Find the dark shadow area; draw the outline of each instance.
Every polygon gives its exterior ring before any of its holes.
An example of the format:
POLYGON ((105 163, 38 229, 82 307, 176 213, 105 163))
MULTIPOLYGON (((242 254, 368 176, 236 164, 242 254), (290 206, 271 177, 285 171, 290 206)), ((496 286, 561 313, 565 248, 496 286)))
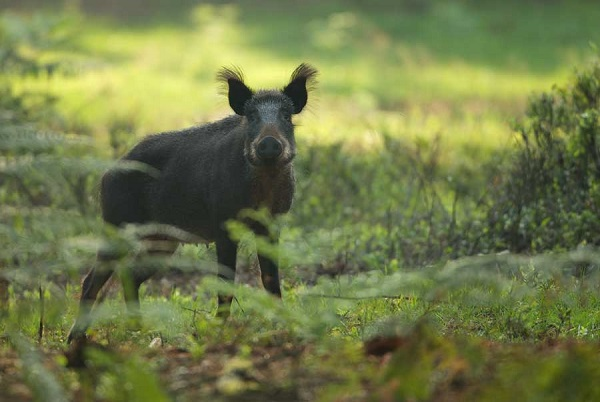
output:
POLYGON ((123 23, 138 25, 167 24, 172 23, 177 24, 186 21, 185 17, 193 7, 203 3, 196 0, 178 0, 175 5, 171 2, 162 0, 82 0, 78 1, 54 0, 0 0, 0 10, 8 10, 20 12, 56 12, 62 10, 75 10, 81 12, 85 15, 110 19, 123 23))
POLYGON ((549 73, 564 64, 566 58, 591 52, 590 43, 600 43, 600 33, 596 25, 600 18, 600 7, 592 1, 508 1, 502 2, 450 1, 446 2, 405 0, 396 2, 383 0, 372 2, 353 2, 300 5, 269 1, 261 2, 260 8, 244 3, 240 7, 255 47, 276 50, 278 54, 287 54, 292 58, 304 53, 318 53, 319 57, 343 63, 379 49, 383 52, 389 51, 389 62, 401 64, 403 60, 398 57, 395 47, 399 45, 411 49, 423 50, 437 60, 462 62, 496 69, 521 70, 525 69, 537 73, 549 73), (324 35, 340 36, 338 42, 324 48, 314 39, 324 35), (270 17, 269 29, 262 28, 265 7, 270 17), (288 44, 305 42, 301 49, 288 44))

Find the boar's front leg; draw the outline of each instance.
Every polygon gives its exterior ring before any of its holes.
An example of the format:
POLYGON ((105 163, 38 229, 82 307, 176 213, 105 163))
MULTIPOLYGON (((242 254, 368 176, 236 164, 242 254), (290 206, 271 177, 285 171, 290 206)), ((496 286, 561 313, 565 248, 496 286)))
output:
MULTIPOLYGON (((238 244, 225 235, 223 235, 220 239, 216 241, 216 246, 218 265, 218 276, 219 278, 229 282, 233 282, 235 278, 237 251, 238 244)), ((233 296, 229 294, 218 293, 218 308, 217 315, 223 318, 227 318, 230 313, 230 308, 233 296)))
POLYGON ((264 288, 269 292, 277 297, 281 298, 281 289, 280 284, 278 262, 279 256, 278 247, 280 234, 278 230, 272 231, 270 232, 267 228, 260 224, 257 224, 254 229, 255 235, 265 237, 272 246, 266 253, 258 248, 258 256, 261 273, 261 278, 264 288))

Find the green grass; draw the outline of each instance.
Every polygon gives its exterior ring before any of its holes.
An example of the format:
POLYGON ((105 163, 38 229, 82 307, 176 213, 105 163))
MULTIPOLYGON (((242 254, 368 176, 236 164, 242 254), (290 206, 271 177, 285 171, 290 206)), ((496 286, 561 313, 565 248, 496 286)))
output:
MULTIPOLYGON (((596 392, 592 380, 598 372, 597 355, 600 326, 597 276, 580 282, 554 271, 545 270, 557 256, 550 256, 527 263, 527 259, 499 259, 500 271, 472 275, 490 262, 484 257, 419 272, 407 272, 390 275, 366 274, 352 278, 322 279, 316 286, 287 288, 282 303, 261 292, 245 287, 236 287, 238 302, 227 325, 214 316, 214 299, 196 298, 176 292, 167 299, 146 293, 143 302, 143 328, 130 330, 123 304, 110 298, 99 310, 89 335, 94 339, 87 356, 88 371, 66 371, 64 357, 56 355, 76 308, 76 300, 46 293, 47 325, 40 353, 20 341, 36 338, 38 312, 34 309, 14 311, 1 327, 19 352, 20 359, 29 363, 25 370, 29 387, 45 392, 63 393, 67 390, 113 401, 139 398, 151 389, 150 400, 162 401, 166 392, 177 400, 248 398, 298 400, 310 394, 310 400, 351 399, 360 395, 378 400, 413 398, 432 401, 442 396, 451 400, 494 400, 519 394, 526 400, 562 400, 555 395, 568 395, 573 401, 584 400, 596 392), (162 343, 158 349, 147 346, 158 338, 162 343), (201 375, 186 377, 190 370, 201 375), (516 271, 524 275, 519 279, 513 276, 516 271), (41 367, 58 367, 50 372, 41 367)), ((200 294, 212 294, 223 285, 209 278, 196 288, 200 294)), ((35 295, 24 294, 21 305, 36 306, 35 295)), ((9 386, 5 394, 15 397, 9 386)), ((5 354, 3 364, 11 359, 5 354)))
POLYGON ((312 143, 349 142, 368 147, 382 130, 404 138, 441 136, 451 145, 472 144, 495 148, 510 143, 508 119, 519 114, 531 91, 541 91, 563 81, 575 65, 594 54, 589 45, 600 40, 595 26, 600 10, 589 2, 538 4, 533 2, 520 5, 516 14, 512 3, 478 5, 471 3, 432 2, 422 10, 398 5, 389 12, 385 1, 371 7, 332 2, 325 5, 311 2, 298 7, 288 3, 266 2, 259 7, 248 5, 203 5, 190 8, 185 16, 147 23, 130 23, 122 19, 81 17, 77 32, 76 47, 83 49, 91 56, 76 76, 54 78, 42 84, 60 97, 60 109, 74 127, 85 126, 101 141, 105 140, 107 129, 116 118, 133 120, 137 136, 211 120, 229 113, 225 99, 218 95, 214 77, 219 66, 237 65, 244 68, 249 83, 257 87, 281 86, 296 65, 305 60, 319 67, 321 83, 310 104, 310 112, 301 118, 300 138, 312 143))

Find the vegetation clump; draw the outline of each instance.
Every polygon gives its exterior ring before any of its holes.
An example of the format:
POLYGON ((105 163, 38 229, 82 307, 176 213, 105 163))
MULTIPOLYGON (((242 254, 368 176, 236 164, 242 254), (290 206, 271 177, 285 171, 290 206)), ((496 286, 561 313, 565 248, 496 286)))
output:
POLYGON ((600 245, 600 61, 596 61, 587 69, 577 73, 571 85, 564 87, 556 87, 531 99, 526 112, 526 118, 514 125, 518 134, 518 148, 511 165, 492 191, 493 201, 487 213, 487 231, 490 249, 496 250, 507 249, 516 252, 538 252, 546 250, 567 250, 582 245, 600 245))

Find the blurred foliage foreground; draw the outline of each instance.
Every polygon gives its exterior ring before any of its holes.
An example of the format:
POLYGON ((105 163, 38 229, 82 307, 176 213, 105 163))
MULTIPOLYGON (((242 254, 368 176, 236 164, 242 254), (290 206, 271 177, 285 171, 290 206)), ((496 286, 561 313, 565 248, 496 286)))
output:
MULTIPOLYGON (((41 56, 63 39, 60 20, 42 19, 14 30, 5 19, 0 29, 0 240, 5 246, 0 251, 0 400, 188 400, 504 400, 518 395, 522 400, 599 400, 597 381, 600 376, 599 346, 600 308, 598 265, 600 238, 600 66, 598 62, 577 73, 569 85, 531 98, 525 119, 515 125, 519 145, 472 171, 450 173, 440 164, 440 143, 409 144, 384 134, 384 146, 375 154, 347 154, 341 145, 311 146, 298 158, 298 197, 293 214, 283 222, 287 228, 282 246, 287 290, 283 304, 252 288, 234 285, 239 310, 226 325, 213 315, 214 293, 231 288, 211 277, 198 280, 190 293, 169 286, 166 299, 153 285, 147 285, 143 329, 128 330, 123 306, 111 298, 97 309, 91 343, 83 349, 63 355, 61 346, 76 309, 76 284, 82 269, 93 263, 97 247, 118 247, 123 256, 119 267, 125 271, 133 264, 138 244, 131 231, 118 232, 102 226, 93 201, 99 176, 109 165, 85 138, 64 133, 51 95, 18 91, 13 80, 26 75, 43 79, 53 74, 68 74, 68 66, 41 56), (543 253, 522 258, 512 253, 543 253)), ((203 270, 214 271, 212 251, 186 247, 166 265, 194 274, 201 259, 203 270)), ((239 236, 250 251, 254 247, 241 226, 232 225, 232 235, 239 236)))

